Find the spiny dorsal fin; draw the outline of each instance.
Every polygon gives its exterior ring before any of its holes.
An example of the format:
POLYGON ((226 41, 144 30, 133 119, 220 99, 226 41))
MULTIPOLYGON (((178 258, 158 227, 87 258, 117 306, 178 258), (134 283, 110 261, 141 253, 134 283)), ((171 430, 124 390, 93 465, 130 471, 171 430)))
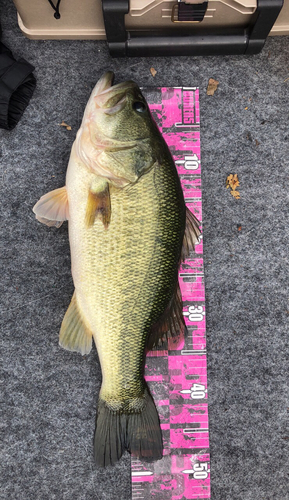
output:
POLYGON ((201 233, 199 227, 199 222, 192 212, 186 207, 186 227, 183 241, 183 245, 181 255, 181 262, 188 258, 191 252, 195 250, 195 245, 198 241, 198 239, 201 233))
POLYGON ((51 191, 42 196, 33 208, 33 211, 36 215, 36 219, 42 223, 48 226, 54 226, 58 228, 62 225, 62 222, 69 219, 69 209, 67 193, 65 185, 64 187, 51 191))
POLYGON ((183 315, 183 308, 182 297, 180 287, 178 281, 175 292, 166 309, 162 316, 159 319, 152 327, 147 341, 147 347, 150 351, 153 347, 161 346, 164 341, 165 341, 169 338, 175 338, 176 342, 186 330, 186 327, 183 315))
POLYGON ((75 291, 74 293, 71 302, 67 310, 63 320, 60 331, 59 340, 59 344, 65 349, 78 352, 84 355, 89 353, 91 349, 92 345, 92 333, 89 329, 84 323, 78 308, 76 296, 75 291))
POLYGON ((89 227, 93 225, 96 218, 100 218, 103 223, 105 228, 107 228, 110 222, 111 214, 111 207, 109 186, 106 182, 105 187, 100 191, 95 192, 89 189, 87 204, 86 213, 86 225, 89 227))

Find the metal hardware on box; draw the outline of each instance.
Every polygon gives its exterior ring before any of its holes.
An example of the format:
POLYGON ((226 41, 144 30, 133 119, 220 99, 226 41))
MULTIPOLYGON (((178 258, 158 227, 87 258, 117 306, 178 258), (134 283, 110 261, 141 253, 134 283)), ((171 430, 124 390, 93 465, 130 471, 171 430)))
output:
POLYGON ((202 21, 205 15, 208 5, 208 1, 197 3, 187 3, 184 1, 180 1, 173 6, 172 13, 172 22, 198 23, 202 21))

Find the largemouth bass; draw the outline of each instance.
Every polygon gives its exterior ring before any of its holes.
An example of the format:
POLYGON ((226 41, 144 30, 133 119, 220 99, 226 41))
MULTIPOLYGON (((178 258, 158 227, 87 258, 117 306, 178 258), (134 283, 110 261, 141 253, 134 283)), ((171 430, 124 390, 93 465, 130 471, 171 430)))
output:
POLYGON ((61 326, 59 342, 66 349, 86 354, 90 352, 93 338, 98 352, 102 373, 102 382, 99 399, 94 445, 95 461, 102 466, 115 463, 126 449, 134 456, 149 460, 161 459, 163 448, 159 418, 154 402, 144 379, 144 362, 146 350, 158 345, 166 338, 177 335, 185 329, 182 311, 182 301, 178 280, 178 270, 180 263, 193 249, 200 233, 198 221, 186 207, 180 182, 171 154, 154 121, 139 87, 131 81, 112 86, 113 74, 108 72, 97 83, 87 104, 81 125, 72 148, 66 176, 66 185, 41 197, 33 209, 37 219, 49 226, 59 227, 64 220, 68 220, 72 270, 75 291, 61 326))

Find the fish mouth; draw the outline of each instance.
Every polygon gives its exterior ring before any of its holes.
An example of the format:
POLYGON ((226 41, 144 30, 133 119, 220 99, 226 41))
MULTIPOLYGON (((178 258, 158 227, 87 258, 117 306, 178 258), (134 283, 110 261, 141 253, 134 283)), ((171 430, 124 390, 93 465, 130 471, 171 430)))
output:
POLYGON ((131 89, 139 88, 136 83, 132 81, 128 81, 113 85, 114 76, 113 72, 106 72, 100 79, 97 83, 93 92, 93 97, 94 103, 97 109, 98 110, 105 113, 105 114, 112 115, 120 111, 125 107, 127 91, 131 89))
POLYGON ((98 81, 95 86, 92 92, 91 97, 94 98, 112 87, 112 83, 114 78, 114 73, 111 71, 107 71, 109 72, 104 73, 98 81))
POLYGON ((91 93, 90 97, 87 103, 83 117, 82 124, 85 124, 87 120, 92 119, 95 112, 102 112, 111 115, 124 108, 126 103, 126 94, 128 89, 133 88, 138 88, 137 84, 132 81, 128 81, 113 85, 114 74, 112 71, 108 71, 101 76, 91 93))

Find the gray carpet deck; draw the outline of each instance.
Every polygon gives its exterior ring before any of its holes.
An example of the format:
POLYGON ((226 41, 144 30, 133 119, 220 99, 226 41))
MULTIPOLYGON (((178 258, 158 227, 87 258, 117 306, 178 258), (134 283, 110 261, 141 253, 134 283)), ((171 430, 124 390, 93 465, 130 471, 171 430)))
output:
POLYGON ((262 53, 256 56, 111 59, 104 42, 82 41, 31 41, 23 37, 17 25, 15 9, 11 1, 3 0, 1 15, 4 42, 17 54, 36 66, 37 89, 22 119, 13 132, 0 131, 1 231, 1 318, 2 390, 1 487, 0 497, 6 500, 96 500, 127 500, 130 496, 130 459, 127 453, 114 468, 99 470, 93 464, 92 445, 97 397, 100 386, 101 374, 95 350, 85 358, 62 350, 58 345, 59 326, 73 291, 66 224, 57 231, 36 223, 31 208, 41 194, 63 185, 70 150, 84 107, 93 85, 105 70, 113 69, 117 82, 133 78, 142 86, 200 86, 204 239, 206 291, 212 498, 216 500, 288 500, 288 432, 285 427, 288 416, 288 183, 289 37, 269 38, 262 53), (239 175, 241 200, 236 201, 225 187, 226 176, 232 172, 239 175), (219 88, 213 97, 205 94, 210 76, 220 81, 219 88), (72 126, 71 132, 59 126, 63 119, 72 126), (150 72, 151 66, 158 70, 154 79, 150 72))

